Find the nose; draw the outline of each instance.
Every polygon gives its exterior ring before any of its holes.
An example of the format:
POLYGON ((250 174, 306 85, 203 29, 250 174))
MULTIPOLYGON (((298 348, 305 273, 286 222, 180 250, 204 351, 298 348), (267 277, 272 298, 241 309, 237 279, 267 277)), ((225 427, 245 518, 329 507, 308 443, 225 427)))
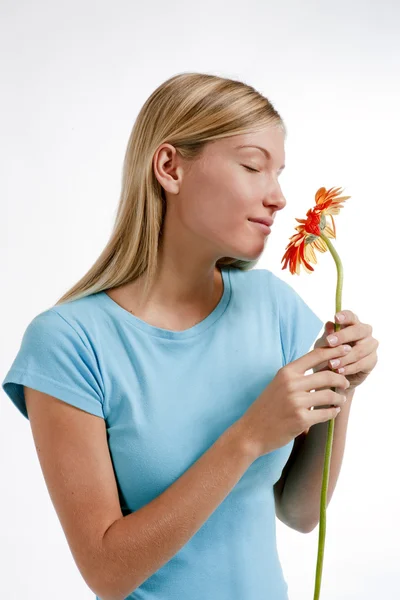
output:
POLYGON ((286 205, 286 199, 281 189, 280 185, 277 180, 276 183, 269 188, 266 193, 263 203, 264 207, 269 207, 272 205, 276 207, 276 211, 282 210, 286 205))

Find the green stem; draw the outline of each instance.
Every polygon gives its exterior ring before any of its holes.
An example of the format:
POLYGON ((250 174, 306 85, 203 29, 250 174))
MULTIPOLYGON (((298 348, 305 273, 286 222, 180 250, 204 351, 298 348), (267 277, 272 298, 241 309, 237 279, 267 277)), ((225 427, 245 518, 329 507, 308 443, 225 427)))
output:
MULTIPOLYGON (((326 530, 326 511, 328 484, 333 441, 335 418, 329 421, 324 463, 321 494, 320 511, 319 534, 318 551, 314 595, 314 600, 319 600, 321 584, 326 530)), ((337 269, 337 277, 336 298, 335 313, 341 311, 343 279, 343 267, 338 254, 329 239, 321 231, 320 236, 327 245, 329 250, 335 261, 337 269)), ((335 331, 339 331, 341 327, 339 323, 335 323, 335 331)), ((331 390, 336 391, 335 387, 331 390)))

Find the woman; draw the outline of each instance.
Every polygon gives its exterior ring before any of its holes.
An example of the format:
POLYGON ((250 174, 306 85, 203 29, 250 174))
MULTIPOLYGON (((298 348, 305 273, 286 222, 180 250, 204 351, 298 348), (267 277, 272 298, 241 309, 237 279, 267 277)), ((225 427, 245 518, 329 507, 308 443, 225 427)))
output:
MULTIPOLYGON (((5 392, 29 421, 47 486, 79 571, 98 599, 223 600, 284 600, 288 593, 275 544, 275 509, 281 520, 298 531, 307 531, 302 523, 290 518, 280 503, 283 482, 296 435, 279 412, 268 435, 259 414, 244 419, 257 398, 266 403, 265 393, 285 365, 304 356, 324 324, 291 287, 267 269, 254 269, 271 231, 255 220, 264 219, 271 223, 286 203, 278 180, 284 166, 285 127, 280 116, 267 99, 245 83, 205 74, 190 73, 174 76, 155 90, 140 111, 130 137, 124 163, 122 191, 113 232, 104 251, 86 275, 52 307, 36 316, 26 329, 20 349, 2 385, 5 392)), ((268 414, 287 405, 282 381, 277 396, 268 396, 268 414)), ((309 424, 329 420, 337 413, 332 408, 310 412, 309 424)), ((313 355, 314 365, 321 361, 321 353, 313 355)), ((329 350, 332 357, 340 355, 338 348, 329 350)))

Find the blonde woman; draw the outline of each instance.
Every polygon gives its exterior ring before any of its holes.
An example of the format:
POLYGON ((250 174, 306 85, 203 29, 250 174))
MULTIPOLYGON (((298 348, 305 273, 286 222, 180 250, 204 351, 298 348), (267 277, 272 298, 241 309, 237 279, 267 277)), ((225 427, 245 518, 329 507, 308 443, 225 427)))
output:
MULTIPOLYGON (((346 387, 345 377, 328 371, 303 377, 306 370, 341 355, 342 347, 309 349, 324 324, 291 287, 267 269, 254 268, 265 247, 273 221, 286 204, 278 178, 284 166, 285 127, 278 112, 262 94, 242 82, 206 74, 184 72, 164 82, 146 101, 133 126, 124 160, 122 188, 115 224, 107 246, 86 275, 53 306, 36 316, 26 328, 19 351, 2 385, 5 392, 30 423, 44 478, 76 564, 89 587, 100 600, 286 600, 288 590, 276 548, 275 517, 301 533, 312 530, 311 517, 296 506, 295 498, 282 496, 285 479, 300 445, 302 432, 317 422, 328 421, 338 413, 333 407, 310 411, 310 407, 332 405, 331 385, 346 387)), ((343 396, 334 393, 335 406, 342 406, 343 396)))

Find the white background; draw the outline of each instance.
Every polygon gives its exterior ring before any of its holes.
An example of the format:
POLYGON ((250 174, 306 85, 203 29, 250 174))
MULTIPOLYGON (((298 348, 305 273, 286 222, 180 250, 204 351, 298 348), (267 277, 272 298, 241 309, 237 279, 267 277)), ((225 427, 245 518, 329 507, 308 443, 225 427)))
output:
MULTIPOLYGON (((341 186, 351 198, 336 218, 337 239, 333 242, 344 264, 343 309, 353 310, 362 322, 373 325, 373 336, 379 340, 378 364, 366 382, 356 391, 352 404, 343 466, 328 512, 321 600, 393 600, 398 597, 400 548, 398 464, 399 406, 399 344, 395 330, 399 307, 399 143, 400 5, 388 0, 337 2, 256 1, 151 2, 103 1, 36 2, 3 0, 1 7, 1 147, 1 365, 2 380, 17 352, 25 329, 34 316, 54 304, 91 266, 108 241, 119 197, 122 162, 131 128, 143 103, 158 85, 176 73, 194 71, 241 79, 269 97, 287 125, 286 168, 280 179, 288 204, 280 211, 260 263, 291 284, 324 321, 333 319, 335 309, 336 267, 330 253, 320 254, 313 275, 294 276, 281 269, 281 257, 299 218, 304 218, 318 188, 341 186)), ((94 597, 77 569, 47 491, 33 443, 30 426, 1 389, 0 413, 1 597, 8 600, 31 598, 45 600, 90 599, 94 597)), ((291 600, 311 600, 313 592, 319 528, 304 536, 277 522, 278 546, 291 600)))

